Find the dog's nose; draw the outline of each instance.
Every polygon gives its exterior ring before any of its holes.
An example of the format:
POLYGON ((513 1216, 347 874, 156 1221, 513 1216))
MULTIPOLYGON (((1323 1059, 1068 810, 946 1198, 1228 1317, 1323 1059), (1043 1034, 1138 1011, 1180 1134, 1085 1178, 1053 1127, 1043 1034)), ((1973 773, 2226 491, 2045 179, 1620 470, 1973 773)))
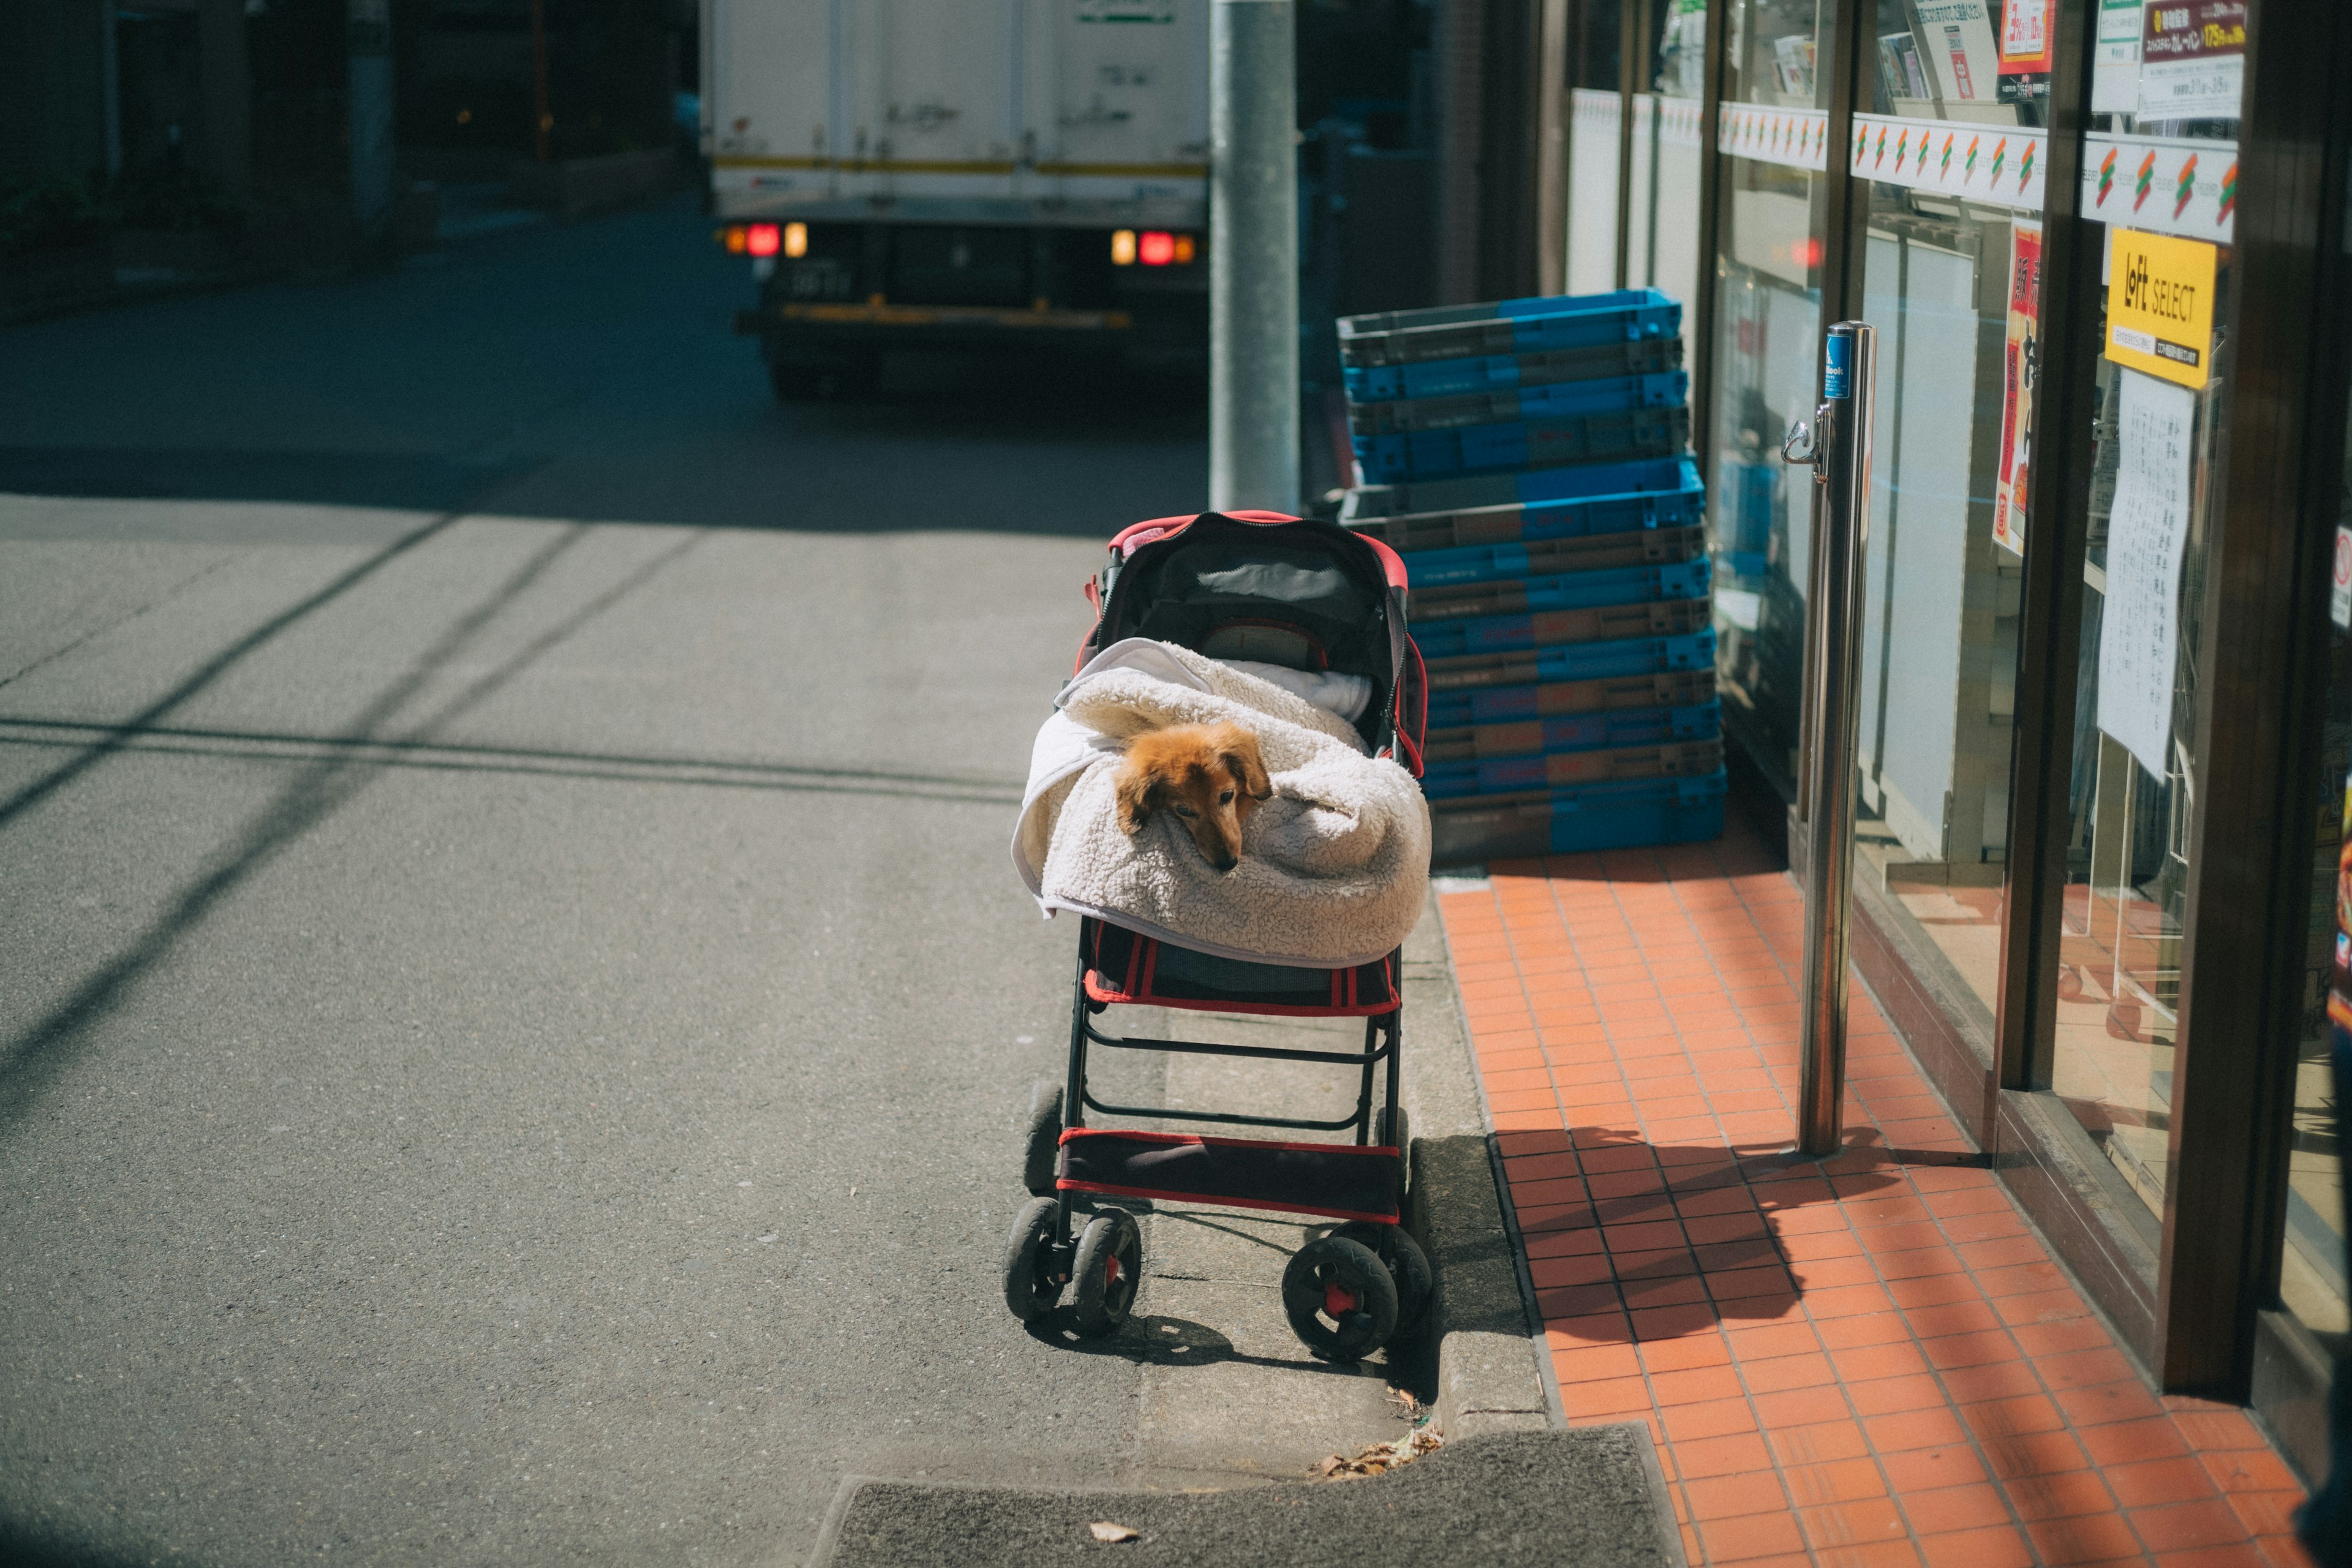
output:
POLYGON ((1216 869, 1221 872, 1230 872, 1238 865, 1237 857, 1220 857, 1213 862, 1216 869))

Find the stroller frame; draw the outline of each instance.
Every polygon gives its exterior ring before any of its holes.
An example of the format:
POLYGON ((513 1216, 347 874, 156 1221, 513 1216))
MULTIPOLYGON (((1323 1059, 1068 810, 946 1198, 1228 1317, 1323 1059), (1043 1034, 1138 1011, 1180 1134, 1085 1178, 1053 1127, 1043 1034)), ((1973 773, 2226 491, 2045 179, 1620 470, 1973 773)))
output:
MULTIPOLYGON (((1032 1202, 1016 1225, 1006 1265, 1007 1303, 1030 1321, 1075 1286, 1080 1329, 1102 1332, 1124 1321, 1142 1270, 1139 1232, 1120 1200, 1189 1203, 1330 1217, 1340 1223, 1295 1254, 1282 1281, 1286 1313, 1311 1352, 1328 1360, 1354 1360, 1412 1331, 1432 1294, 1427 1260, 1402 1228, 1407 1144, 1401 1099, 1402 949, 1355 970, 1297 968, 1223 959, 1082 915, 1066 1068, 1058 1091, 1040 1083, 1032 1107, 1027 1169, 1032 1202), (1329 1119, 1105 1101, 1088 1085, 1089 1057, 1096 1048, 1303 1063, 1355 1072, 1355 1103, 1346 1114, 1329 1119), (1245 1015, 1363 1018, 1361 1047, 1351 1050, 1182 1038, 1140 1039, 1109 1032, 1097 1019, 1120 1004, 1245 1015), (1195 1125, 1354 1134, 1352 1142, 1297 1142, 1089 1127, 1088 1114, 1195 1125), (1156 977, 1160 953, 1181 952, 1192 973, 1165 987, 1156 977), (1125 980, 1108 973, 1106 931, 1129 944, 1125 980)), ((1357 669, 1380 668, 1367 716, 1370 743, 1419 774, 1419 740, 1427 705, 1418 654, 1403 633, 1403 568, 1387 547, 1334 527, 1269 513, 1210 514, 1138 524, 1112 541, 1112 565, 1088 589, 1101 614, 1078 662, 1118 636, 1154 635, 1190 645, 1203 623, 1168 629, 1118 595, 1124 567, 1174 562, 1184 537, 1242 542, 1297 526, 1307 545, 1346 562, 1375 607, 1350 654, 1357 669)))

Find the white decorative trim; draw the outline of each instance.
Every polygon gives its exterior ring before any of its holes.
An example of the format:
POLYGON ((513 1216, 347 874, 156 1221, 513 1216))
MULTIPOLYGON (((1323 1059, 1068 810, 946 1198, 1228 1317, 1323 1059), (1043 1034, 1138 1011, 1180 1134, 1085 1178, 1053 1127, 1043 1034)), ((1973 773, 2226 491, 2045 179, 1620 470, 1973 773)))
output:
POLYGON ((2044 179, 2049 154, 2046 132, 2021 127, 1857 113, 1849 172, 1860 178, 1997 205, 2029 213, 2042 213, 2045 204, 2044 179))
POLYGON ((2225 244, 2233 243, 2238 149, 2235 142, 2119 135, 2086 132, 2083 153, 2082 216, 2142 230, 2225 244))
POLYGON ((1827 113, 1821 110, 1727 103, 1721 106, 1717 146, 1721 153, 1755 161, 1816 172, 1827 172, 1827 113))
POLYGON ((1643 132, 1647 132, 1650 113, 1659 115, 1657 139, 1662 145, 1697 148, 1702 146, 1703 105, 1699 100, 1648 94, 1635 96, 1636 119, 1643 132))

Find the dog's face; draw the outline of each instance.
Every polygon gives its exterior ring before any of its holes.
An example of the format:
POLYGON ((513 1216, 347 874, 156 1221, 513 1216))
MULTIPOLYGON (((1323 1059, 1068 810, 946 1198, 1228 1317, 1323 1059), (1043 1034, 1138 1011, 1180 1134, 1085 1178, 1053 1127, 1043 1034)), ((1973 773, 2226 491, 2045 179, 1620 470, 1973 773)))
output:
POLYGON ((1140 831, 1155 812, 1165 810, 1178 817, 1209 863, 1220 872, 1232 871, 1240 858, 1242 825, 1252 809, 1273 795, 1254 734, 1236 724, 1178 726, 1147 733, 1129 742, 1115 783, 1121 826, 1130 836, 1140 831))

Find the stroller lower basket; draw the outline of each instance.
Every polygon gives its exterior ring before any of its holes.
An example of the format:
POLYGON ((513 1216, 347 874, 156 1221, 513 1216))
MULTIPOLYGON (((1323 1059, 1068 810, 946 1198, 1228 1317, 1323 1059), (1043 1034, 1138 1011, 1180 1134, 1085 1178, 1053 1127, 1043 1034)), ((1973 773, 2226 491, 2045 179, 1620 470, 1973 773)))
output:
POLYGON ((1357 1360, 1416 1328, 1433 1290, 1427 1260, 1400 1226, 1409 1142, 1397 1094, 1401 1035, 1400 955, 1344 970, 1302 969, 1228 960, 1181 949, 1090 919, 1083 921, 1066 1083, 1039 1085, 1031 1106, 1024 1180, 1033 1196, 1013 1228, 1005 1262, 1005 1300, 1016 1316, 1030 1321, 1053 1310, 1067 1291, 1081 1331, 1114 1331, 1130 1312, 1142 1273, 1140 1228, 1130 1212, 1105 1199, 1159 1200, 1328 1216, 1343 1223, 1294 1254, 1282 1280, 1286 1315, 1312 1352, 1329 1360, 1357 1360), (1087 1087, 1087 1053, 1098 1047, 1310 1062, 1355 1070, 1357 1102, 1349 1115, 1327 1120, 1103 1103, 1087 1087), (1363 1046, 1353 1051, 1124 1037, 1104 1033, 1094 1021, 1112 1005, 1134 1004, 1222 1013, 1363 1017, 1363 1046), (1355 1134, 1353 1142, 1272 1141, 1085 1125, 1087 1113, 1355 1134))

